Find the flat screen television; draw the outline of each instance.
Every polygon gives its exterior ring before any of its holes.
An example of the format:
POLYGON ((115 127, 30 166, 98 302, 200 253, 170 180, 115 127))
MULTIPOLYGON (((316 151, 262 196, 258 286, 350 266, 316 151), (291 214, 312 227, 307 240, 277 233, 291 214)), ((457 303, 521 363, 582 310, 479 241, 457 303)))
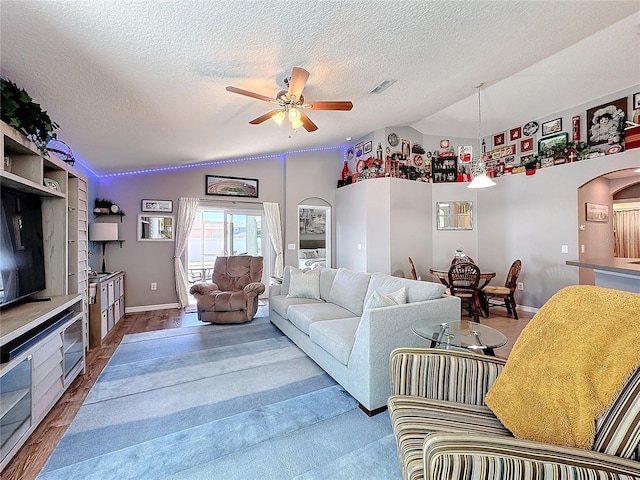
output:
POLYGON ((42 207, 40 198, 11 189, 3 188, 0 194, 1 199, 0 206, 0 308, 25 300, 46 288, 45 279, 44 253, 42 219, 42 207))

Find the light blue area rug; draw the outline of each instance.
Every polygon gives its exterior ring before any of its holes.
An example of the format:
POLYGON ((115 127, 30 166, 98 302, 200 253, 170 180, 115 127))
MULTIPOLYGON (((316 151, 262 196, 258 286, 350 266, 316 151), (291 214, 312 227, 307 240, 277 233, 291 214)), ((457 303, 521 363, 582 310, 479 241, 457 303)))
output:
POLYGON ((220 326, 205 325, 126 336, 90 392, 83 405, 38 478, 42 480, 131 479, 287 479, 312 480, 343 479, 392 480, 401 478, 388 412, 369 418, 357 406, 357 402, 265 318, 261 317, 248 324, 220 326))

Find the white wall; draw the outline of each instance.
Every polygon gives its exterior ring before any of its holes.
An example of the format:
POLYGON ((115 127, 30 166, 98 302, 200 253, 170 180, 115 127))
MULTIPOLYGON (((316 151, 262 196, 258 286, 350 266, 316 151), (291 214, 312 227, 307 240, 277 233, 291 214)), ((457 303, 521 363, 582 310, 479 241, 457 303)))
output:
POLYGON ((590 180, 615 170, 637 167, 640 163, 640 148, 614 155, 542 169, 532 176, 521 174, 498 178, 495 187, 478 191, 477 211, 479 262, 482 268, 496 271, 499 275, 492 283, 499 284, 503 283, 511 263, 519 257, 524 264, 519 280, 524 283, 525 290, 517 295, 517 303, 537 308, 544 304, 553 293, 565 286, 579 283, 578 268, 565 265, 566 260, 578 259, 579 244, 578 240, 579 212, 585 206, 578 203, 578 188, 590 180), (568 254, 561 254, 561 245, 568 245, 568 254))

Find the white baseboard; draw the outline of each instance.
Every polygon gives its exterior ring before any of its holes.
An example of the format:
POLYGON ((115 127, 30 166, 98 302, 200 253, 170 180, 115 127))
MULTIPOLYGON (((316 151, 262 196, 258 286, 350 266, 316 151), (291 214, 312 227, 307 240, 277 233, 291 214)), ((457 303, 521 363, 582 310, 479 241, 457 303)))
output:
POLYGON ((179 303, 172 303, 170 304, 166 304, 152 305, 132 307, 128 307, 125 309, 125 313, 135 313, 149 311, 169 309, 174 309, 179 308, 179 303))
POLYGON ((517 305, 517 308, 526 312, 535 313, 537 313, 539 309, 539 308, 532 307, 528 306, 521 305, 517 305))

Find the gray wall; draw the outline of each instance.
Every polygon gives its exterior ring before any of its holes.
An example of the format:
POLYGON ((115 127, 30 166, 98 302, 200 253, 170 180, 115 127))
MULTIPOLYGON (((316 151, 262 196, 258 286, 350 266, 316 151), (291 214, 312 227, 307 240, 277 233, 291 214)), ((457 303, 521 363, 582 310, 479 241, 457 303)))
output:
MULTIPOLYGON (((227 197, 205 196, 205 174, 212 174, 259 179, 259 199, 236 199, 238 206, 250 201, 249 206, 261 209, 264 201, 280 203, 285 243, 297 243, 298 222, 297 217, 297 203, 310 196, 322 198, 333 205, 335 187, 343 159, 342 149, 336 149, 292 155, 285 161, 283 157, 211 165, 132 175, 123 175, 99 178, 92 186, 91 209, 95 197, 108 199, 118 204, 125 213, 121 224, 119 216, 99 217, 98 221, 119 222, 120 239, 124 240, 121 249, 115 242, 107 245, 107 269, 111 271, 124 271, 126 275, 126 308, 140 310, 174 305, 177 301, 174 283, 174 242, 137 242, 137 217, 141 212, 141 199, 155 199, 172 200, 175 206, 172 215, 177 215, 178 197, 194 197, 214 202, 228 208, 234 206, 227 197), (151 281, 157 283, 157 291, 150 290, 151 281)), ((91 268, 100 269, 100 247, 96 246, 90 259, 91 268)), ((296 252, 285 251, 286 264, 297 265, 296 252)))

